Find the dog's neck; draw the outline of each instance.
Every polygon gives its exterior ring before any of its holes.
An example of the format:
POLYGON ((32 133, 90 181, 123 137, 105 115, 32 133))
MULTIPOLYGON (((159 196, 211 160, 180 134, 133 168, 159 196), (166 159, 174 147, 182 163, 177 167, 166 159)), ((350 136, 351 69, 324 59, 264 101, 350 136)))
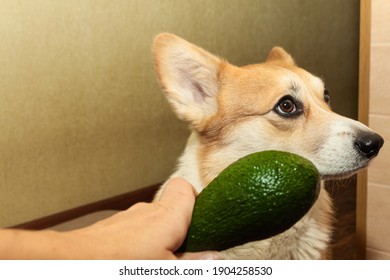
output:
POLYGON ((204 187, 201 181, 199 170, 199 161, 198 157, 199 151, 199 147, 200 143, 199 142, 198 135, 193 131, 189 138, 185 149, 183 153, 179 159, 179 163, 178 164, 177 169, 171 176, 171 178, 179 176, 184 178, 192 184, 199 193, 204 187))

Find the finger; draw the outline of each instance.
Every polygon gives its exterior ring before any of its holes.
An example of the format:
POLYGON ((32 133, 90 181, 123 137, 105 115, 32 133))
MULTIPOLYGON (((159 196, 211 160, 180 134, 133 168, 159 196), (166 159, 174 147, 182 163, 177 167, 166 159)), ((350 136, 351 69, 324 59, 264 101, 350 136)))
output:
POLYGON ((166 225, 170 225, 171 232, 168 235, 171 240, 169 243, 171 245, 167 248, 173 252, 178 249, 184 240, 190 224, 196 195, 192 185, 182 178, 173 178, 167 182, 162 193, 159 201, 158 202, 161 206, 167 210, 165 217, 164 215, 165 222, 161 221, 166 225))
POLYGON ((159 201, 163 205, 173 213, 179 215, 185 214, 186 220, 190 221, 195 201, 196 195, 195 191, 193 187, 189 182, 182 178, 178 177, 169 180, 164 187, 164 189, 159 201))
POLYGON ((205 252, 201 252, 189 253, 189 252, 178 254, 177 257, 180 260, 222 260, 224 259, 222 255, 219 252, 215 251, 203 251, 205 252))

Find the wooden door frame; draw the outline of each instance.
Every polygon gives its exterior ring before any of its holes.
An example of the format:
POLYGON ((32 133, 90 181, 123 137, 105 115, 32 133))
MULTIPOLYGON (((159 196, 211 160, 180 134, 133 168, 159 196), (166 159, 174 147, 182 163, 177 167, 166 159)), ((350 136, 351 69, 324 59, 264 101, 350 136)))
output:
MULTIPOLYGON (((367 125, 369 121, 369 104, 370 82, 370 61, 371 39, 371 0, 360 0, 360 31, 359 54, 359 81, 358 104, 358 120, 367 125)), ((358 174, 357 178, 356 219, 356 237, 357 259, 366 259, 366 242, 367 220, 367 169, 358 174)))

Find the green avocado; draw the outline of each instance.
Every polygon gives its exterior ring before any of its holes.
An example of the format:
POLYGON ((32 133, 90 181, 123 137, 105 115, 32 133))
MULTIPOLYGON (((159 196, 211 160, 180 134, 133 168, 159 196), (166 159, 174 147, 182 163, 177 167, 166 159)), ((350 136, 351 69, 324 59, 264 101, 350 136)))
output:
POLYGON ((301 156, 287 152, 272 150, 253 153, 238 160, 226 168, 204 189, 200 192, 196 200, 190 225, 186 239, 179 251, 185 251, 192 252, 208 250, 222 250, 249 242, 264 239, 280 233, 290 228, 308 212, 318 197, 320 190, 320 175, 313 163, 301 156))

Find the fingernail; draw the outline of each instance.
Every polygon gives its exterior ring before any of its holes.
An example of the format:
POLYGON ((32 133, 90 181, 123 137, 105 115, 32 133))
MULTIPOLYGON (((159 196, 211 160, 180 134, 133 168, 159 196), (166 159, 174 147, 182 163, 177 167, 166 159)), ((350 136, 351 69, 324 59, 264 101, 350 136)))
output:
POLYGON ((199 256, 199 260, 223 260, 223 259, 222 255, 218 252, 206 252, 204 253, 199 256))

